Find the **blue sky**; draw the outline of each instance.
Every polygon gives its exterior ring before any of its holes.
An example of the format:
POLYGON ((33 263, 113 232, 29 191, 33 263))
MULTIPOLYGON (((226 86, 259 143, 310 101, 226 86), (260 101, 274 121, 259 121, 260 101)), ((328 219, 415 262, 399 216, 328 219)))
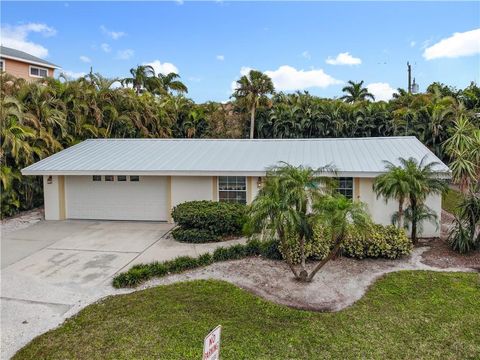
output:
POLYGON ((130 68, 142 63, 154 63, 158 71, 178 71, 189 88, 189 96, 200 103, 207 100, 226 101, 232 90, 232 82, 251 67, 266 72, 273 78, 276 88, 290 91, 296 89, 307 90, 316 95, 328 97, 339 96, 343 83, 349 80, 363 80, 379 98, 388 98, 394 88, 406 87, 406 61, 412 62, 414 75, 422 90, 434 80, 464 88, 471 81, 480 82, 480 2, 401 2, 195 2, 1 2, 2 44, 29 51, 61 66, 64 71, 73 76, 88 72, 91 65, 95 71, 110 77, 125 77, 130 68))

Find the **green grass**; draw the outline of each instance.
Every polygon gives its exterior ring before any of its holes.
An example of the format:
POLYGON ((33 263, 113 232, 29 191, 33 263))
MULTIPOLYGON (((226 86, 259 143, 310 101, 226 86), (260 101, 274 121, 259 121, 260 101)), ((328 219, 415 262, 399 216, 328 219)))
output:
POLYGON ((450 213, 451 214, 455 214, 460 203, 462 198, 462 194, 458 191, 451 189, 450 189, 442 195, 442 209, 450 213))
POLYGON ((420 271, 404 271, 390 274, 375 283, 365 296, 351 308, 335 313, 321 313, 302 311, 280 306, 261 299, 228 283, 219 281, 194 281, 153 288, 126 295, 113 296, 88 307, 60 327, 37 338, 15 355, 16 359, 201 359, 204 335, 219 323, 223 326, 221 351, 222 359, 403 359, 480 359, 480 279, 477 273, 443 273, 420 271))

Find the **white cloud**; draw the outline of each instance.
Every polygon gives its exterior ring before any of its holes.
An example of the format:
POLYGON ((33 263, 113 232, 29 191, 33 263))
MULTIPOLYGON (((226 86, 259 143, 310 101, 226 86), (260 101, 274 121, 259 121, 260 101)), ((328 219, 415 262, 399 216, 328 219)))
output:
POLYGON ((310 60, 311 58, 311 53, 310 55, 309 51, 303 51, 301 55, 303 57, 310 60))
POLYGON ((100 46, 103 51, 107 53, 111 52, 111 48, 109 44, 105 43, 102 43, 100 46))
POLYGON ((121 50, 117 51, 117 55, 116 58, 122 60, 127 60, 134 56, 134 50, 130 49, 124 49, 126 50, 121 50))
POLYGON ((88 57, 83 55, 79 57, 81 61, 87 63, 91 63, 91 59, 88 57))
POLYGON ((382 101, 380 100, 386 101, 390 100, 393 96, 394 93, 397 93, 397 90, 391 87, 390 84, 382 82, 377 82, 379 83, 371 83, 367 85, 367 87, 368 91, 374 95, 376 101, 382 101))
POLYGON ((426 48, 422 56, 427 60, 430 60, 438 58, 455 58, 463 56, 468 56, 476 54, 480 54, 480 28, 460 33, 455 33, 451 36, 443 39, 433 45, 426 48))
POLYGON ((86 75, 86 73, 84 72, 77 72, 66 70, 65 70, 60 73, 63 75, 68 79, 77 79, 86 75))
POLYGON ((154 60, 154 61, 147 63, 142 64, 144 65, 148 65, 152 66, 155 71, 156 74, 167 74, 172 72, 178 74, 179 72, 178 68, 174 65, 174 64, 166 62, 163 63, 162 64, 160 60, 154 60))
POLYGON ((224 55, 218 55, 217 54, 216 59, 220 61, 224 61, 225 58, 224 55))
MULTIPOLYGON (((275 70, 268 70, 264 72, 267 75, 272 79, 276 90, 285 91, 290 91, 301 90, 314 87, 323 88, 336 84, 341 84, 342 82, 325 73, 322 69, 298 70, 291 66, 287 65, 284 65, 275 70)), ((240 70, 240 75, 243 76, 248 74, 252 68, 243 66, 240 70)), ((231 89, 233 92, 236 88, 236 81, 231 82, 231 89)))
POLYGON ((41 23, 27 23, 22 25, 12 26, 6 25, 1 27, 1 44, 8 47, 23 51, 35 56, 43 58, 48 56, 48 49, 41 45, 28 40, 29 33, 38 33, 46 37, 52 36, 56 34, 56 30, 53 28, 41 23))
POLYGON ((286 65, 282 65, 277 70, 269 71, 265 71, 265 74, 269 76, 272 80, 276 89, 279 90, 300 90, 315 87, 324 88, 336 84, 342 83, 342 81, 338 80, 327 74, 322 69, 302 70, 298 70, 293 67, 286 65))
POLYGON ((122 37, 126 35, 126 33, 121 31, 113 31, 108 29, 103 25, 99 27, 103 33, 108 36, 114 40, 117 40, 122 37))
POLYGON ((360 58, 356 58, 349 54, 349 52, 343 52, 345 53, 340 53, 334 58, 329 57, 326 59, 326 63, 332 65, 358 65, 362 63, 362 61, 360 58))

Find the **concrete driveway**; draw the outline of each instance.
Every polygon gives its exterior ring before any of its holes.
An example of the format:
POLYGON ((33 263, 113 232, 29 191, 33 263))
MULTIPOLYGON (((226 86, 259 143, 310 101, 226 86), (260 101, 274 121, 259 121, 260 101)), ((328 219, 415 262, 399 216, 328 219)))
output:
MULTIPOLYGON (((167 260, 183 255, 195 256, 212 250, 226 243, 204 244, 197 245, 180 243, 163 236, 172 228, 170 224, 151 222, 89 221, 41 221, 29 227, 2 235, 1 248, 1 359, 8 358, 36 336, 56 326, 85 306, 107 295, 125 292, 111 288, 111 279, 117 273, 128 268, 137 263, 167 260)), ((239 241, 228 241, 228 246, 239 241)))

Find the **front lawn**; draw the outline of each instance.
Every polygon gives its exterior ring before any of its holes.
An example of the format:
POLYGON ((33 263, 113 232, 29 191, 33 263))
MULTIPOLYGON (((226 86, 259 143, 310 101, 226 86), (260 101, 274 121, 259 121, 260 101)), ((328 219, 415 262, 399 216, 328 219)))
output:
POLYGON ((134 359, 201 359, 204 335, 219 323, 223 326, 221 353, 222 359, 321 359, 325 358, 428 359, 480 359, 480 281, 478 273, 443 273, 419 271, 404 271, 390 274, 378 281, 360 301, 350 308, 337 313, 319 313, 296 310, 265 301, 228 283, 219 281, 196 281, 158 287, 108 298, 101 302, 88 307, 58 328, 39 337, 16 354, 15 359, 134 359))

